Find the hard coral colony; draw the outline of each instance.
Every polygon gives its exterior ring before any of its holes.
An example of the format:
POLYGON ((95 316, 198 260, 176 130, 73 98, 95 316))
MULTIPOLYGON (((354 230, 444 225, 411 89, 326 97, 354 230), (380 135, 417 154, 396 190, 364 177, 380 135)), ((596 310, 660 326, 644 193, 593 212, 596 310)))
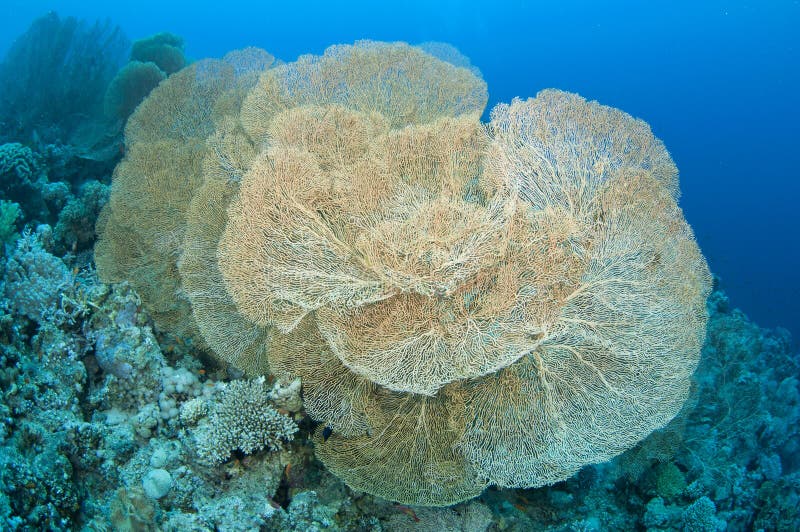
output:
POLYGON ((537 487, 566 479, 587 464, 605 461, 629 448, 674 417, 684 403, 704 339, 711 276, 678 205, 677 170, 664 147, 643 121, 573 94, 553 90, 494 108, 488 125, 480 122, 488 90, 478 75, 402 43, 360 42, 277 66, 266 52, 251 48, 193 64, 163 81, 133 114, 126 127, 126 156, 116 169, 111 197, 100 218, 96 260, 103 281, 131 281, 162 328, 188 337, 248 374, 302 380, 305 410, 318 422, 316 455, 351 487, 405 504, 444 506, 477 496, 486 486, 537 487))

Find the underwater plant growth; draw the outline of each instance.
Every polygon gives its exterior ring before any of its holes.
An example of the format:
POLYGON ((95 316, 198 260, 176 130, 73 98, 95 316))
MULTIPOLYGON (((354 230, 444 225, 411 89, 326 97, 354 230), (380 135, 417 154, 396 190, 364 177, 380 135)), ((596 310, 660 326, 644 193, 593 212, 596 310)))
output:
POLYGON ((683 407, 704 340, 711 277, 678 204, 677 170, 665 148, 643 121, 573 94, 552 90, 494 108, 489 124, 480 123, 488 89, 474 69, 461 68, 406 44, 363 41, 275 67, 268 53, 252 48, 190 65, 159 84, 129 118, 125 133, 126 155, 115 171, 112 194, 98 221, 97 268, 103 282, 130 281, 161 329, 186 338, 253 376, 271 374, 286 383, 301 379, 305 411, 316 421, 315 452, 325 465, 351 487, 406 504, 446 506, 475 497, 487 486, 538 487, 567 479, 585 465, 607 461, 667 424, 683 407))

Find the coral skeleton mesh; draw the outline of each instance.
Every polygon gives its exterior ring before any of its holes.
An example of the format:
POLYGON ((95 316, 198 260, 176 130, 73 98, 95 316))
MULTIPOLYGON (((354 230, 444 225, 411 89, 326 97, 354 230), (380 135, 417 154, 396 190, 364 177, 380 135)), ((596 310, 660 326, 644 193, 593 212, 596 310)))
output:
POLYGON ((100 220, 97 267, 104 282, 129 280, 142 296, 160 328, 194 338, 198 345, 255 376, 271 373, 284 380, 302 379, 304 408, 320 424, 315 440, 317 456, 351 487, 406 504, 445 506, 477 496, 486 486, 536 487, 564 480, 586 465, 620 454, 672 419, 684 403, 705 335, 710 272, 678 205, 677 170, 666 150, 645 123, 622 112, 562 91, 545 90, 533 98, 496 106, 487 125, 480 122, 488 91, 475 69, 456 66, 406 44, 363 41, 273 67, 270 55, 253 49, 193 64, 163 81, 132 116, 126 131, 126 156, 116 170, 112 196, 100 220))

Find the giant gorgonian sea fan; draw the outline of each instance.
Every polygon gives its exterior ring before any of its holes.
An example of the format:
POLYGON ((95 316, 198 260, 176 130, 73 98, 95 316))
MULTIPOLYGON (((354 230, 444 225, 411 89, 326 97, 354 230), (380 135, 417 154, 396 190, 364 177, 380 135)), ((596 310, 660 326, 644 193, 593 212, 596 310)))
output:
POLYGON ((103 281, 131 281, 162 328, 187 336, 225 360, 255 375, 271 373, 282 379, 302 378, 305 409, 333 435, 314 439, 318 457, 351 487, 408 504, 447 505, 476 496, 487 486, 536 487, 566 479, 586 464, 604 461, 629 448, 674 417, 685 400, 704 337, 711 276, 678 205, 677 170, 664 147, 644 122, 576 95, 553 90, 494 108, 488 125, 479 121, 487 99, 486 85, 473 70, 456 66, 403 43, 357 42, 272 68, 272 57, 255 48, 192 64, 160 84, 127 122, 125 158, 116 169, 112 196, 100 219, 96 261, 103 281))

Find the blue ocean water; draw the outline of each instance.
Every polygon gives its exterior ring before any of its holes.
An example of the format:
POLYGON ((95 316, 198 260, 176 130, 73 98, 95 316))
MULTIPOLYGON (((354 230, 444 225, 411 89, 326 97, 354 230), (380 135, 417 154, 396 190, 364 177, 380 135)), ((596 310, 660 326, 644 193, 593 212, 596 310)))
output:
POLYGON ((714 273, 720 276, 734 303, 762 325, 785 327, 800 337, 800 211, 796 199, 800 193, 800 107, 797 103, 800 85, 800 4, 796 0, 675 2, 595 1, 536 2, 514 1, 484 2, 352 2, 256 3, 237 0, 222 2, 162 2, 147 0, 131 3, 76 1, 51 2, 7 0, 0 7, 0 55, 32 19, 49 9, 90 19, 109 17, 135 39, 167 29, 184 37, 189 57, 218 57, 232 49, 250 45, 262 47, 285 61, 306 53, 321 53, 327 45, 365 38, 411 42, 442 41, 455 45, 480 69, 489 86, 489 111, 496 103, 534 96, 540 89, 552 87, 575 92, 623 110, 648 122, 670 151, 680 170, 683 208, 714 273))
MULTIPOLYGON (((300 54, 320 54, 330 45, 364 40, 451 43, 479 69, 490 90, 484 121, 494 106, 553 87, 611 106, 645 120, 669 150, 680 171, 681 205, 713 274, 722 281, 714 283, 706 308, 709 318, 696 372, 699 346, 664 345, 663 338, 688 340, 668 326, 649 343, 617 352, 559 339, 575 357, 540 358, 538 345, 525 355, 541 364, 521 382, 482 373, 457 393, 437 392, 435 398, 359 380, 333 356, 318 358, 315 325, 294 341, 288 363, 279 347, 264 356, 268 329, 232 312, 230 294, 204 290, 221 281, 217 237, 199 272, 181 224, 201 233, 221 217, 185 219, 182 190, 160 189, 168 207, 137 208, 141 157, 157 165, 193 143, 121 143, 123 121, 107 108, 91 107, 96 116, 42 98, 34 80, 15 110, 2 107, 12 90, 0 94, 0 529, 357 530, 795 530, 800 527, 800 2, 318 2, 271 4, 233 1, 107 3, 96 1, 6 1, 0 4, 0 59, 33 20, 51 10, 91 21, 108 17, 132 42, 166 30, 184 39, 171 50, 191 62, 253 45, 293 62, 300 54), (574 447, 577 465, 557 481, 502 483, 521 470, 574 447), (460 492, 455 488, 486 455, 495 475, 460 492), (610 452, 609 448, 666 403, 675 410, 610 452), (441 445, 439 435, 457 432, 460 421, 479 434, 477 445, 465 438, 441 445), (529 391, 550 378, 537 411, 526 410, 529 391), (491 406, 459 417, 482 397, 475 390, 490 390, 481 398, 491 406), (419 492, 401 493, 422 470, 419 492), (639 352, 657 353, 629 372, 639 352), (122 280, 106 257, 118 259, 122 280), (21 117, 28 129, 7 126, 21 117), (150 234, 148 222, 165 223, 150 234), (379 431, 358 424, 381 423, 379 431)), ((116 72, 128 59, 128 46, 111 33, 105 58, 116 72)), ((178 79, 193 83, 215 70, 169 77, 160 64, 148 72, 166 86, 178 79)), ((597 336, 611 346, 617 322, 604 323, 597 336)), ((237 189, 242 175, 231 172, 224 193, 237 189)), ((0 63, 0 84, 17 87, 0 63)))

